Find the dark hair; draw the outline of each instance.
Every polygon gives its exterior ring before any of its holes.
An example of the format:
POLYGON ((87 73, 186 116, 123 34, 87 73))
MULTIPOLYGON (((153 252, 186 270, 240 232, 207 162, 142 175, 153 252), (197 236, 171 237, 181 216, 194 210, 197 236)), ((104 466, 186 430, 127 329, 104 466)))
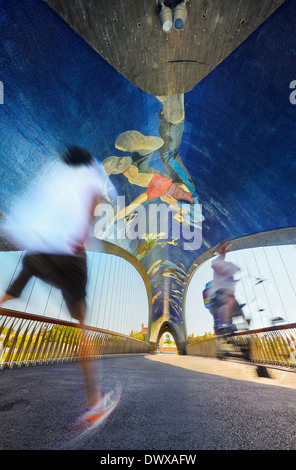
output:
POLYGON ((75 166, 78 165, 91 165, 94 161, 92 156, 86 149, 78 147, 79 146, 67 146, 67 149, 61 153, 61 158, 64 163, 75 166))

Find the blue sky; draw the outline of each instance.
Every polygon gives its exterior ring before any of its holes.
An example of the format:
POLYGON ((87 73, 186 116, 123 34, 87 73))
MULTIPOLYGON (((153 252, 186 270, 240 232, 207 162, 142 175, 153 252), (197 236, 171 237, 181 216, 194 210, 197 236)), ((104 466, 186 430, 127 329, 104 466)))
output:
MULTIPOLYGON (((234 277, 237 281, 236 288, 236 295, 239 303, 245 303, 244 312, 251 320, 250 329, 271 326, 271 318, 279 316, 283 318, 286 323, 296 323, 296 245, 290 245, 280 246, 248 249, 228 253, 226 259, 237 265, 242 270, 234 277)), ((186 322, 188 334, 200 335, 213 331, 213 320, 208 310, 204 307, 201 292, 207 282, 212 279, 211 259, 205 263, 195 272, 188 289, 186 305, 186 322)))
MULTIPOLYGON (((131 330, 140 331, 142 322, 148 327, 148 302, 145 285, 139 273, 132 265, 122 258, 113 255, 98 253, 87 253, 89 278, 87 288, 87 300, 88 308, 86 321, 88 325, 129 335, 131 330)), ((19 299, 15 299, 3 304, 3 307, 67 321, 71 320, 62 298, 61 292, 38 279, 32 278, 27 285, 19 299)), ((13 276, 15 277, 21 268, 21 260, 22 252, 2 252, 0 256, 0 292, 4 293, 13 276)))

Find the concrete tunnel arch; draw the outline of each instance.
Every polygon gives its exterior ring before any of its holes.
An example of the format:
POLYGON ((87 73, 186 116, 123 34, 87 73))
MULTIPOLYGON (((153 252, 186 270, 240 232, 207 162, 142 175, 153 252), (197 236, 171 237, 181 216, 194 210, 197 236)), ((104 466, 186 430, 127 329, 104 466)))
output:
MULTIPOLYGON (((294 245, 296 242, 296 227, 286 228, 263 232, 231 240, 231 245, 228 252, 234 252, 250 248, 287 245, 294 245)), ((182 302, 183 321, 187 336, 186 319, 186 304, 188 291, 191 280, 201 266, 215 256, 214 253, 214 248, 211 248, 195 259, 187 273, 184 289, 184 293, 182 302)))

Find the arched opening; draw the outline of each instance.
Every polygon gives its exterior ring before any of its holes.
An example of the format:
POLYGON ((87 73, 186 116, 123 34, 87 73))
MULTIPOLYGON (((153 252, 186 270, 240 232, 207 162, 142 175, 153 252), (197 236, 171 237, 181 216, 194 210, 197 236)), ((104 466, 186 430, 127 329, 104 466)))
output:
MULTIPOLYGON (((130 262, 123 258, 113 254, 93 252, 87 252, 88 279, 87 288, 87 311, 86 322, 88 326, 94 327, 127 335, 140 333, 145 327, 148 331, 149 311, 149 301, 146 286, 142 277, 138 271, 130 262)), ((33 277, 28 283, 19 299, 14 299, 2 305, 5 308, 62 320, 71 321, 69 314, 62 297, 61 291, 33 277)), ((2 293, 6 290, 12 279, 16 277, 21 268, 24 253, 20 251, 0 252, 0 292, 2 293)))
POLYGON ((173 354, 177 353, 177 346, 174 337, 168 332, 164 333, 160 339, 158 347, 158 352, 160 353, 169 354, 173 354))
MULTIPOLYGON (((225 258, 240 268, 240 272, 236 276, 235 295, 239 304, 243 305, 243 312, 250 321, 249 329, 254 329, 283 324, 296 323, 296 245, 290 244, 249 248, 228 252, 225 258)), ((186 321, 189 343, 198 337, 206 337, 213 334, 213 318, 209 310, 205 307, 202 292, 206 285, 213 277, 211 265, 213 259, 209 259, 196 270, 191 279, 187 289, 185 308, 186 321)), ((238 330, 247 328, 245 324, 241 325, 242 318, 234 318, 233 322, 237 325, 238 330)))
POLYGON ((152 351, 152 353, 156 354, 158 352, 170 351, 171 352, 178 353, 182 352, 180 349, 174 329, 171 323, 169 322, 164 322, 161 327, 159 331, 158 338, 155 346, 152 351))

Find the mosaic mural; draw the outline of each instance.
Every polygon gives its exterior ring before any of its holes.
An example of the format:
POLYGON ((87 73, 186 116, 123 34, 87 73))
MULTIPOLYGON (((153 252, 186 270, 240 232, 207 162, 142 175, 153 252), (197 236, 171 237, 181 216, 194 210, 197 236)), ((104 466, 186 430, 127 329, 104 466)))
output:
POLYGON ((46 164, 57 162, 59 149, 66 144, 75 144, 86 148, 102 163, 121 197, 119 205, 113 207, 103 226, 99 207, 95 213, 94 236, 118 245, 134 255, 145 266, 152 288, 152 316, 150 320, 150 343, 156 344, 163 324, 169 323, 181 351, 186 341, 186 329, 182 309, 182 298, 186 273, 196 258, 224 238, 232 239, 264 231, 295 226, 296 174, 296 107, 290 99, 290 85, 295 78, 296 44, 293 20, 296 13, 296 3, 288 0, 250 36, 246 41, 190 92, 183 95, 163 97, 149 95, 136 87, 117 72, 97 54, 43 2, 38 0, 11 2, 0 0, 1 10, 0 74, 3 96, 0 106, 1 165, 0 170, 0 204, 2 224, 11 206, 33 182, 43 177, 46 164))

